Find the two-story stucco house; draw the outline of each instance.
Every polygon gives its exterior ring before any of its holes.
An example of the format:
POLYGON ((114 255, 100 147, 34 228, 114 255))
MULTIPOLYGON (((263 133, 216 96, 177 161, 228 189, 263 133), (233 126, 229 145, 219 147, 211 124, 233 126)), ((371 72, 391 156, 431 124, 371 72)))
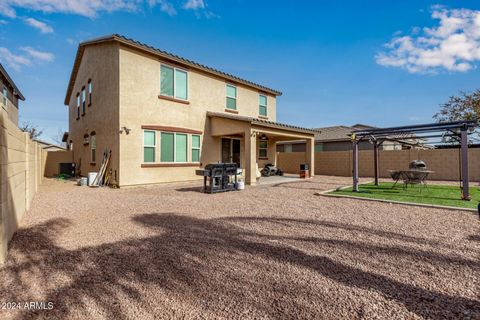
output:
POLYGON ((69 109, 69 142, 74 154, 74 158, 81 175, 98 170, 104 149, 112 150, 110 165, 113 180, 121 186, 193 180, 200 178, 195 175, 195 170, 209 163, 222 162, 236 162, 244 171, 246 184, 256 184, 256 167, 262 167, 266 162, 276 163, 276 141, 306 140, 306 161, 310 166, 312 176, 314 171, 314 130, 276 123, 276 99, 280 92, 154 48, 119 35, 111 35, 83 42, 79 45, 66 95, 65 102, 69 109))
POLYGON ((18 116, 19 100, 25 101, 24 97, 16 85, 2 65, 1 63, 0 66, 0 104, 2 108, 6 111, 10 120, 18 126, 18 116))

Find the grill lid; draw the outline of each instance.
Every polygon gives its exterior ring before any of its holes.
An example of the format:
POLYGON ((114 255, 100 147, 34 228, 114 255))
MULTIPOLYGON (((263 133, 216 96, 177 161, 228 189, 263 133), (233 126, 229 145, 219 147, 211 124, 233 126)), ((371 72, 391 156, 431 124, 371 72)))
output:
POLYGON ((422 170, 426 170, 427 168, 427 166, 425 162, 421 160, 414 160, 410 162, 409 167, 411 169, 422 170))

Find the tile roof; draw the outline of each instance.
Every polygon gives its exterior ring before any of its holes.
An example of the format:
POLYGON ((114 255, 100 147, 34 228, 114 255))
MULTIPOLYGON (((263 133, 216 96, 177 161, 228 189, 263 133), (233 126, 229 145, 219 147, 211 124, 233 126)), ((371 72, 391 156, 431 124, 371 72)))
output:
POLYGON ((330 127, 318 128, 315 130, 320 130, 321 132, 315 135, 315 140, 318 141, 336 141, 351 140, 350 135, 354 129, 353 127, 343 126, 334 126, 330 127))
POLYGON ((247 122, 264 126, 300 132, 304 133, 315 134, 321 132, 316 129, 311 129, 292 125, 275 122, 256 118, 252 117, 237 115, 218 112, 214 112, 208 111, 207 115, 211 117, 217 117, 235 120, 247 122))
POLYGON ((100 37, 85 41, 80 43, 72 70, 69 85, 67 89, 67 94, 65 98, 65 104, 68 104, 73 86, 83 53, 84 49, 86 46, 100 43, 114 41, 133 47, 137 49, 147 51, 168 60, 170 60, 186 66, 204 71, 240 84, 255 88, 277 96, 283 95, 281 92, 236 76, 207 66, 199 63, 159 49, 119 34, 113 34, 106 36, 100 37))

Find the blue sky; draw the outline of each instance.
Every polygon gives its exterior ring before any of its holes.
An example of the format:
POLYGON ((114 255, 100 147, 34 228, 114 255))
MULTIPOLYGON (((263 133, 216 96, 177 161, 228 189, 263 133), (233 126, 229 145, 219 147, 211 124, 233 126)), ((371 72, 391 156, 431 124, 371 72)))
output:
POLYGON ((480 10, 480 5, 474 1, 305 1, 191 0, 99 0, 94 3, 80 0, 74 5, 56 0, 2 0, 0 7, 0 59, 27 99, 20 108, 21 121, 29 121, 46 130, 43 139, 50 140, 61 130, 68 130, 67 109, 63 104, 67 83, 79 41, 107 34, 118 33, 199 62, 282 91, 283 95, 277 99, 277 121, 310 127, 360 123, 384 126, 430 122, 440 103, 462 90, 467 91, 480 87, 480 74, 477 68, 480 58, 480 10))

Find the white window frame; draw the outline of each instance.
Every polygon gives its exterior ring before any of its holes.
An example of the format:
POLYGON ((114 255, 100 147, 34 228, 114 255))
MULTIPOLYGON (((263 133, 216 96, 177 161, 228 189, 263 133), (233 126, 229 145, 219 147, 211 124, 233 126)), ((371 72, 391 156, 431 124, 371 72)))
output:
POLYGON ((258 158, 268 158, 268 140, 259 140, 258 147, 258 158), (260 150, 266 150, 266 154, 265 156, 261 156, 260 154, 260 150), (263 149, 260 145, 261 142, 265 142, 266 143, 266 147, 264 148, 263 149))
POLYGON ((225 108, 231 110, 238 110, 238 98, 237 100, 238 94, 238 90, 237 86, 229 83, 226 83, 225 89, 226 91, 226 98, 230 98, 235 100, 235 109, 233 109, 229 108, 227 103, 225 99, 225 103, 226 102, 225 108), (236 89, 235 90, 236 96, 234 97, 228 95, 228 92, 227 87, 231 87, 236 89))
POLYGON ((82 111, 82 115, 83 117, 86 113, 86 90, 85 86, 83 86, 81 92, 81 99, 82 111))
POLYGON ((192 156, 193 152, 190 152, 190 155, 191 159, 190 159, 192 163, 200 163, 201 147, 201 135, 199 134, 192 134, 190 135, 191 143, 191 151, 196 150, 200 151, 199 152, 199 157, 198 161, 193 161, 193 157, 192 156), (193 138, 194 136, 198 136, 199 138, 199 147, 193 147, 193 138))
POLYGON ((155 130, 150 130, 146 129, 142 131, 142 163, 147 164, 158 163, 157 160, 157 140, 158 142, 157 135, 157 131, 155 130), (145 155, 144 151, 145 147, 154 148, 154 161, 152 162, 145 162, 145 155), (153 132, 155 137, 154 142, 156 143, 153 145, 145 145, 145 132, 153 132))
POLYGON ((160 95, 164 97, 167 97, 176 99, 184 101, 188 101, 190 95, 189 94, 189 75, 188 70, 176 67, 168 64, 162 63, 161 62, 160 71, 162 66, 167 67, 173 69, 173 94, 172 96, 165 94, 161 93, 161 71, 160 74, 160 95), (176 97, 176 72, 177 70, 185 73, 186 75, 186 82, 187 80, 186 87, 186 99, 176 97))
POLYGON ((88 97, 88 102, 89 100, 88 106, 91 106, 92 104, 92 81, 90 78, 87 83, 88 97))
POLYGON ((268 116, 268 99, 267 95, 263 94, 259 94, 259 114, 260 116, 264 116, 264 117, 268 116), (260 97, 265 97, 265 105, 260 104, 260 97), (265 107, 265 115, 263 115, 260 113, 260 109, 261 107, 265 107))

